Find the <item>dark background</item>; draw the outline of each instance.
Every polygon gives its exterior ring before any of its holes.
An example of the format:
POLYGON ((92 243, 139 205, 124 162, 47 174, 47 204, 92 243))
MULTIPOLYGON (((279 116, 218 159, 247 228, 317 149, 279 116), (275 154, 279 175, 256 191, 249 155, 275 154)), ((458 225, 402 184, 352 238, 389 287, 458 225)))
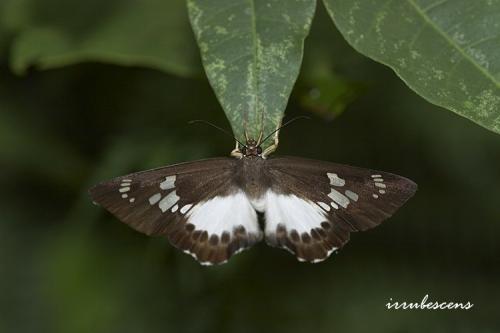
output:
POLYGON ((411 91, 391 70, 354 52, 320 11, 306 44, 305 63, 287 110, 287 116, 310 115, 312 120, 300 121, 282 131, 278 154, 296 155, 378 169, 403 175, 419 183, 418 193, 396 215, 374 230, 354 235, 344 249, 321 264, 301 264, 289 253, 260 244, 218 267, 202 267, 190 257, 171 247, 165 239, 156 239, 137 233, 90 202, 86 191, 93 183, 135 171, 200 158, 227 155, 234 146, 232 140, 211 128, 186 123, 199 118, 230 128, 205 77, 181 78, 150 69, 87 63, 46 71, 31 70, 19 77, 9 71, 6 41, 0 59, 0 332, 270 332, 445 332, 495 332, 499 330, 500 283, 500 245, 500 137, 444 109, 433 106, 411 91), (473 302, 472 310, 387 310, 384 305, 390 300, 419 302, 427 293, 432 301, 473 302))

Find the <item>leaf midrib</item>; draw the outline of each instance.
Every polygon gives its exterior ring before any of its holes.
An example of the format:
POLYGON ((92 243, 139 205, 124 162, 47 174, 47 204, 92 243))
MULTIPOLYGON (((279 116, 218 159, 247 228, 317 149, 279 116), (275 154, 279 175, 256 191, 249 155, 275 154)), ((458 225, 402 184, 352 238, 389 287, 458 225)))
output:
POLYGON ((461 48, 446 34, 436 25, 416 3, 412 0, 406 0, 416 11, 430 26, 434 30, 445 39, 445 41, 458 51, 463 57, 467 60, 477 69, 489 79, 490 79, 497 88, 500 88, 500 83, 488 72, 481 66, 474 61, 475 60, 461 48))
MULTIPOLYGON (((250 111, 256 114, 258 110, 259 96, 258 97, 259 92, 259 88, 257 68, 258 62, 257 64, 258 53, 257 32, 256 13, 255 4, 255 0, 249 0, 251 12, 251 33, 253 48, 253 57, 252 61, 253 73, 253 78, 254 100, 254 110, 250 111)), ((246 123, 248 120, 248 112, 247 110, 245 120, 245 132, 246 130, 246 123)))

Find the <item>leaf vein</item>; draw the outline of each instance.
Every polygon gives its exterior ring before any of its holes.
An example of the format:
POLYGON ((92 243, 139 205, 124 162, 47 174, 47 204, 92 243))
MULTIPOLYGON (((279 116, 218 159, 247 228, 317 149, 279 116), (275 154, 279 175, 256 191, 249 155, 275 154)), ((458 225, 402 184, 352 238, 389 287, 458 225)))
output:
POLYGON ((465 45, 464 48, 468 49, 479 45, 485 42, 500 38, 500 34, 496 34, 496 35, 487 36, 469 44, 465 45))
POLYGON ((424 20, 428 23, 430 27, 443 37, 446 42, 454 48, 467 60, 487 78, 492 81, 494 85, 498 88, 500 87, 500 83, 496 81, 496 79, 490 73, 486 71, 484 67, 480 66, 474 59, 455 43, 452 38, 446 34, 436 25, 434 21, 431 20, 413 0, 406 0, 424 20))
POLYGON ((425 13, 428 13, 429 11, 438 7, 449 1, 447 0, 439 0, 441 1, 436 1, 436 2, 431 4, 421 10, 425 13))

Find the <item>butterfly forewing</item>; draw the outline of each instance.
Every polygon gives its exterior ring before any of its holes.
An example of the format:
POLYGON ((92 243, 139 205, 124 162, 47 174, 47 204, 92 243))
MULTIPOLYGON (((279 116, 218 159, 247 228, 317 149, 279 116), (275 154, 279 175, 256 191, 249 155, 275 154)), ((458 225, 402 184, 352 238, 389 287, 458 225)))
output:
POLYGON ((417 187, 415 183, 403 177, 388 173, 326 162, 292 157, 279 157, 268 160, 266 171, 272 181, 272 186, 266 194, 267 203, 265 208, 266 226, 266 241, 271 245, 284 248, 292 252, 301 260, 313 262, 324 260, 334 251, 342 247, 349 239, 350 232, 365 230, 376 226, 389 217, 415 193, 417 187))
POLYGON ((350 233, 374 227, 390 216, 416 192, 416 184, 406 178, 383 172, 320 161, 291 157, 264 159, 259 156, 245 156, 240 159, 220 158, 185 163, 128 175, 99 184, 90 191, 93 200, 104 207, 124 222, 145 234, 166 236, 173 245, 192 255, 199 261, 206 264, 223 263, 234 254, 252 245, 261 239, 262 235, 257 219, 257 210, 264 213, 266 241, 271 245, 287 249, 296 255, 299 260, 313 262, 322 261, 348 241, 350 233))
POLYGON ((179 164, 157 169, 132 174, 114 179, 100 184, 91 189, 90 193, 94 201, 105 208, 122 221, 128 224, 137 230, 150 235, 165 235, 173 245, 192 255, 201 263, 210 264, 225 262, 230 256, 254 244, 261 237, 256 214, 245 194, 234 183, 234 175, 237 161, 229 158, 219 158, 179 164))

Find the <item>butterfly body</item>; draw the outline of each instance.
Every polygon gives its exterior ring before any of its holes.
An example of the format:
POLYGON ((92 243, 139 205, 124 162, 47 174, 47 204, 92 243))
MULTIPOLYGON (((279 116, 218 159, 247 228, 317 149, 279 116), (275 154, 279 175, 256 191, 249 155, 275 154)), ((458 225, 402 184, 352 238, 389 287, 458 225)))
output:
POLYGON ((253 157, 244 157, 236 161, 234 172, 235 176, 235 182, 236 186, 242 189, 251 201, 257 201, 264 195, 266 190, 272 183, 270 178, 265 169, 267 160, 266 160, 261 157, 253 157))
POLYGON ((231 256, 251 246, 264 238, 269 245, 285 249, 293 253, 301 261, 316 262, 324 260, 348 241, 350 233, 374 227, 393 214, 416 190, 416 184, 406 178, 388 173, 327 162, 291 157, 267 158, 257 142, 248 140, 246 145, 232 154, 235 158, 217 158, 184 163, 132 174, 99 184, 90 190, 92 198, 122 221, 139 231, 151 235, 165 236, 175 246, 194 257, 203 264, 218 264, 226 262, 231 256), (259 226, 257 212, 263 213, 264 227, 259 226))

